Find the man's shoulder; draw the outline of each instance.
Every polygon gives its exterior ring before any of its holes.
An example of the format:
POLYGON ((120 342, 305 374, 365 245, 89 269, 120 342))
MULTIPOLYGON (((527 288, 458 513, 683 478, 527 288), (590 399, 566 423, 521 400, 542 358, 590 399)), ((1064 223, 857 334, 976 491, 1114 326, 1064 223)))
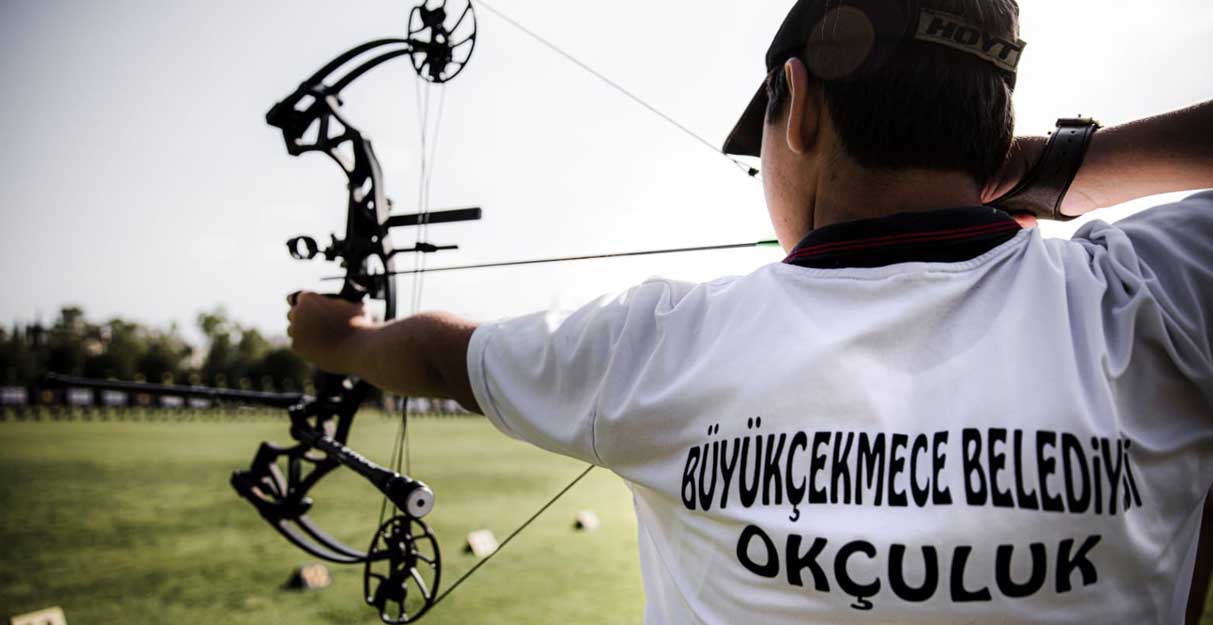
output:
POLYGON ((1145 343, 1161 346, 1181 371, 1194 372, 1203 382, 1213 373, 1213 196, 1213 190, 1190 195, 1178 201, 1153 207, 1113 223, 1094 221, 1076 231, 1070 249, 1082 249, 1084 253, 1064 257, 1082 264, 1067 263, 1067 284, 1071 291, 1096 295, 1102 311, 1100 322, 1111 346, 1119 346, 1121 368, 1131 366, 1135 346, 1145 343))
POLYGON ((1076 231, 1073 238, 1086 240, 1099 239, 1114 231, 1123 231, 1133 236, 1155 236, 1185 233, 1208 233, 1213 227, 1213 190, 1204 190, 1186 196, 1176 201, 1159 204, 1145 209, 1114 222, 1109 222, 1099 219, 1089 222, 1076 231))

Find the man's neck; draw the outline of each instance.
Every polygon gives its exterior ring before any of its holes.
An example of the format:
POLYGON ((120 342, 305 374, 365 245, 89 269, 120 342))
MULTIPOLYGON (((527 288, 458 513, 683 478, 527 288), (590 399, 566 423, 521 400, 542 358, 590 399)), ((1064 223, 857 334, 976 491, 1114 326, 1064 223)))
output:
POLYGON ((813 228, 855 220, 881 217, 892 214, 981 205, 980 188, 970 175, 960 172, 944 172, 929 170, 872 171, 849 165, 842 165, 832 169, 819 180, 813 208, 813 228))

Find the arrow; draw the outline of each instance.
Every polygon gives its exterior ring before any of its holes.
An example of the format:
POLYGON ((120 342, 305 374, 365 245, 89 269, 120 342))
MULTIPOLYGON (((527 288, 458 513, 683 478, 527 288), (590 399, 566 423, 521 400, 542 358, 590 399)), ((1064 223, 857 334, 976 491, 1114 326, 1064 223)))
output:
MULTIPOLYGON (((695 252, 779 246, 778 240, 764 240, 756 242, 638 251, 548 258, 463 265, 421 269, 403 270, 367 276, 374 278, 392 276, 469 270, 534 265, 578 261, 695 252)), ((345 280, 346 276, 330 276, 321 279, 325 281, 345 280)))

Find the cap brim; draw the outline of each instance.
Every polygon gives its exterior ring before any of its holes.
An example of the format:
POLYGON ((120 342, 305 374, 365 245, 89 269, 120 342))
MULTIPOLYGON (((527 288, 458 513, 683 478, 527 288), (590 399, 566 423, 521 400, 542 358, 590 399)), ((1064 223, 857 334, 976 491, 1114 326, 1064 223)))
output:
POLYGON ((761 153, 763 130, 768 100, 765 79, 734 128, 729 135, 723 147, 723 153, 731 155, 759 157, 761 153))

